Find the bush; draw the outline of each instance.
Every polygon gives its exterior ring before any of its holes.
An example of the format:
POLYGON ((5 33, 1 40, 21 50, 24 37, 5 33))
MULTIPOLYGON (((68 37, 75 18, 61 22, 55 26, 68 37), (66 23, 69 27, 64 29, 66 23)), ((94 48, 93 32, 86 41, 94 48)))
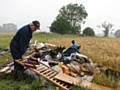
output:
POLYGON ((92 28, 88 27, 86 28, 85 28, 83 32, 83 36, 95 36, 95 34, 92 28))

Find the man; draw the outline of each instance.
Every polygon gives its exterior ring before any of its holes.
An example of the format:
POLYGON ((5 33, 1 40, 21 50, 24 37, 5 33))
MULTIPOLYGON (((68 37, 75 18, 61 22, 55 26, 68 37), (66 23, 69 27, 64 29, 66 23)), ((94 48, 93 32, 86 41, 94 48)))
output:
POLYGON ((14 72, 15 78, 19 77, 16 75, 16 73, 21 72, 25 71, 24 70, 24 67, 21 65, 15 62, 17 60, 22 59, 22 57, 27 49, 29 45, 29 41, 30 41, 32 37, 32 33, 36 31, 36 30, 40 28, 40 24, 39 21, 33 21, 33 22, 29 24, 24 26, 20 29, 18 31, 11 41, 10 46, 10 48, 11 54, 14 60, 14 72))
POLYGON ((64 52, 64 56, 70 56, 72 52, 73 53, 78 52, 80 48, 80 47, 76 42, 75 44, 75 40, 73 40, 71 41, 72 45, 64 52))
POLYGON ((65 50, 63 54, 61 59, 63 59, 64 64, 66 64, 70 63, 71 54, 77 52, 79 52, 80 47, 81 46, 76 43, 75 44, 75 40, 72 40, 71 42, 72 44, 69 48, 65 50))
POLYGON ((71 42, 72 44, 70 48, 79 49, 81 47, 74 41, 76 40, 72 40, 71 42))

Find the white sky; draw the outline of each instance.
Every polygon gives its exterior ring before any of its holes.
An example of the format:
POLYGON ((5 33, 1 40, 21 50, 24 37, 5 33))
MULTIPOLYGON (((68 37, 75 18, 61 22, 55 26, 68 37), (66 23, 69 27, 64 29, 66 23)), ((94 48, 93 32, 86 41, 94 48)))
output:
POLYGON ((120 0, 0 0, 0 25, 2 25, 4 23, 9 23, 11 22, 17 24, 19 28, 20 27, 23 25, 27 24, 32 21, 35 20, 39 20, 41 23, 41 29, 44 30, 48 31, 48 26, 50 26, 53 21, 58 14, 60 8, 64 5, 66 5, 70 3, 81 3, 85 6, 86 10, 88 13, 88 17, 87 17, 85 25, 82 25, 83 27, 88 26, 95 28, 96 26, 101 24, 102 22, 107 21, 114 24, 115 28, 120 28, 120 8, 120 0))

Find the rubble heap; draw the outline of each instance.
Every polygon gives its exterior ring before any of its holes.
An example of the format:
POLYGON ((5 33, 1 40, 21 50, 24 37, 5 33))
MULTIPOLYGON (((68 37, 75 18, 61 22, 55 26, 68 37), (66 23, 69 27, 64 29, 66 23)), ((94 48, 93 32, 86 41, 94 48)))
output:
MULTIPOLYGON (((102 87, 99 89, 99 86, 95 85, 97 84, 92 84, 91 82, 93 78, 94 72, 94 65, 91 59, 87 57, 88 56, 82 54, 78 51, 74 51, 73 53, 71 48, 67 48, 59 46, 59 47, 55 45, 47 43, 37 42, 33 43, 35 44, 31 44, 27 52, 31 55, 25 56, 24 55, 23 60, 17 60, 18 63, 24 66, 25 66, 27 74, 29 71, 29 75, 33 75, 35 77, 40 75, 41 76, 45 78, 53 83, 66 90, 69 90, 70 85, 72 84, 90 87, 95 86, 96 86, 97 90, 102 90, 101 89, 106 87, 102 87)), ((6 72, 4 73, 10 73, 14 68, 13 62, 11 61, 0 67, 0 73, 6 72)), ((107 90, 112 90, 110 89, 106 88, 108 89, 107 90)), ((107 89, 102 89, 105 90, 107 89)))

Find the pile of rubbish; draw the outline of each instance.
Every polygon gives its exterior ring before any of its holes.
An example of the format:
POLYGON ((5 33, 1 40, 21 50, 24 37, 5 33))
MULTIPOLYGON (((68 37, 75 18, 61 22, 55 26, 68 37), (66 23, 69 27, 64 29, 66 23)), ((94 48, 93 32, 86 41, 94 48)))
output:
MULTIPOLYGON (((36 40, 34 44, 30 44, 30 47, 29 47, 27 52, 31 54, 27 56, 24 56, 24 57, 25 62, 30 62, 35 61, 39 63, 40 62, 44 64, 58 72, 67 74, 68 75, 78 78, 81 80, 85 80, 92 81, 93 77, 93 63, 91 59, 77 51, 71 48, 67 48, 60 46, 59 47, 55 45, 47 43, 40 42, 36 42, 36 40)), ((3 52, 5 53, 9 51, 7 48, 6 51, 1 49, 1 53, 3 52)), ((4 70, 9 69, 7 68, 0 72, 6 71, 4 70)), ((13 61, 11 65, 10 63, 10 66, 14 64, 13 63, 13 61)), ((12 67, 13 70, 13 65, 12 67)), ((10 73, 10 70, 9 71, 10 73)))
POLYGON ((81 80, 83 80, 92 81, 93 77, 94 70, 93 69, 93 63, 91 59, 86 56, 82 54, 78 51, 73 49, 74 48, 67 48, 59 46, 59 47, 55 45, 47 43, 39 42, 35 42, 35 43, 30 45, 29 52, 33 52, 32 54, 26 57, 25 56, 25 61, 28 62, 34 61, 43 63, 44 64, 58 72, 67 74, 68 75, 72 76, 81 80))
MULTIPOLYGON (((27 51, 29 55, 23 57, 23 60, 17 60, 19 61, 17 62, 26 67, 26 73, 33 76, 34 78, 39 79, 39 76, 41 76, 55 84, 62 88, 66 90, 69 90, 68 87, 71 84, 75 84, 76 86, 76 83, 83 81, 87 81, 87 83, 85 82, 85 85, 90 85, 90 88, 92 85, 94 90, 95 86, 97 89, 95 90, 101 90, 101 88, 106 88, 101 86, 100 87, 95 84, 93 84, 91 83, 93 79, 94 71, 95 68, 100 66, 95 64, 95 63, 93 64, 92 60, 88 57, 87 56, 80 53, 79 51, 80 47, 76 49, 70 47, 68 48, 60 46, 57 46, 52 44, 41 42, 34 41, 36 42, 33 45, 31 42, 30 46, 27 51)), ((9 61, 4 64, 0 65, 0 74, 3 73, 9 73, 14 69, 14 65, 13 61, 9 61)), ((112 90, 110 89, 102 89, 105 90, 112 90)), ((8 49, 7 52, 9 51, 8 49)))

